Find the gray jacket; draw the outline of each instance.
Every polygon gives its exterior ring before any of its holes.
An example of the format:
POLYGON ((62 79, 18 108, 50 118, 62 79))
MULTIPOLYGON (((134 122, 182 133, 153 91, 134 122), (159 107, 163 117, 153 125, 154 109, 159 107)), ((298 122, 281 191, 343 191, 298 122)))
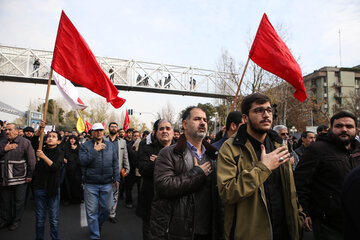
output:
POLYGON ((127 150, 126 141, 123 139, 116 137, 115 141, 113 142, 110 140, 109 136, 106 136, 105 139, 106 140, 113 143, 115 145, 113 146, 117 146, 117 151, 119 163, 119 170, 121 171, 123 167, 128 175, 129 171, 130 173, 130 166, 128 158, 128 154, 127 150))

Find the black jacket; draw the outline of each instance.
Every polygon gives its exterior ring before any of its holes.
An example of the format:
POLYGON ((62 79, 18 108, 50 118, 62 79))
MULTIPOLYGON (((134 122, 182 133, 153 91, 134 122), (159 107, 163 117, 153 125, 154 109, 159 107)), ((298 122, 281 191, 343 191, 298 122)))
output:
POLYGON ((360 166, 355 169, 351 171, 348 175, 345 180, 343 185, 342 198, 343 207, 344 221, 344 239, 349 240, 358 239, 360 235, 360 220, 359 216, 360 212, 360 166))
POLYGON ((153 182, 155 161, 151 161, 150 158, 151 155, 158 155, 160 151, 163 147, 157 140, 153 140, 152 144, 146 144, 141 146, 137 155, 139 172, 143 180, 140 193, 139 201, 136 212, 138 216, 149 222, 150 219, 151 207, 152 200, 154 195, 154 184, 153 182))
POLYGON ((304 152, 300 161, 295 170, 295 179, 297 191, 300 203, 306 213, 313 217, 321 220, 331 227, 342 231, 341 191, 343 182, 347 174, 353 169, 360 164, 360 145, 355 139, 352 143, 352 147, 349 151, 341 144, 335 141, 330 134, 320 137, 318 141, 310 145, 304 152))
MULTIPOLYGON (((184 159, 192 156, 188 151, 185 135, 181 135, 176 145, 169 146, 161 150, 155 163, 154 175, 155 193, 151 209, 151 217, 150 221, 151 235, 151 239, 156 240, 168 239, 185 240, 193 239, 194 234, 195 200, 195 193, 199 191, 203 187, 206 182, 206 176, 200 167, 195 166, 188 170, 184 159)), ((211 159, 213 172, 208 176, 211 180, 211 196, 208 198, 212 205, 211 220, 211 239, 223 239, 223 220, 222 207, 218 193, 216 183, 216 169, 217 149, 207 142, 203 141, 206 151, 206 155, 211 159)))

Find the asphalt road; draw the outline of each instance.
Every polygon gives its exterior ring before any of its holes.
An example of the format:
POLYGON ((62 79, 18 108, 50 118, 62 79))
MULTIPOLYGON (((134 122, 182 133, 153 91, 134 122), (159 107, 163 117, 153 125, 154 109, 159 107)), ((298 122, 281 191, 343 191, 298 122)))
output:
MULTIPOLYGON (((142 236, 141 219, 135 215, 135 209, 129 209, 125 208, 123 200, 120 200, 117 211, 118 223, 114 224, 108 221, 104 225, 102 229, 102 240, 110 240, 114 239, 119 240, 141 240, 142 236)), ((85 240, 89 239, 89 236, 83 204, 73 204, 66 206, 62 204, 60 207, 60 227, 59 225, 60 237, 63 240, 85 240)), ((0 240, 35 240, 35 223, 34 204, 33 200, 29 200, 26 206, 22 221, 20 227, 14 231, 10 231, 6 229, 0 230, 0 240)), ((305 233, 303 240, 312 240, 313 238, 312 233, 305 233)), ((46 226, 45 239, 50 239, 49 226, 47 222, 46 226)))

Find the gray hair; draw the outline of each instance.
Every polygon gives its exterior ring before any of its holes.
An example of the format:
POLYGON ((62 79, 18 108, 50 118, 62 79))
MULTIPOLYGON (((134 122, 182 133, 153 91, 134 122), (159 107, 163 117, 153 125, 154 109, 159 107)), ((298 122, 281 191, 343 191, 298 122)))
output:
POLYGON ((21 127, 17 124, 13 123, 7 123, 6 126, 10 125, 14 125, 15 130, 21 129, 19 128, 21 127))
POLYGON ((158 131, 161 123, 166 122, 170 123, 170 124, 172 128, 174 128, 172 123, 171 123, 172 122, 166 119, 160 119, 158 123, 158 125, 156 131, 158 131))
POLYGON ((273 127, 273 130, 277 132, 277 133, 281 132, 279 131, 285 129, 287 130, 287 127, 283 125, 277 125, 273 127))

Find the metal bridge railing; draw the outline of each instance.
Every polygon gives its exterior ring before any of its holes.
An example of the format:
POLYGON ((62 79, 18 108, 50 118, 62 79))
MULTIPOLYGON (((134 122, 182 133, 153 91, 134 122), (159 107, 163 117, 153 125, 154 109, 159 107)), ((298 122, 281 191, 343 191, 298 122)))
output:
MULTIPOLYGON (((108 75, 115 86, 136 90, 137 87, 143 89, 140 91, 158 91, 164 93, 173 93, 175 91, 185 95, 205 95, 223 98, 234 96, 237 86, 234 82, 230 81, 234 74, 230 73, 197 68, 172 65, 141 61, 102 57, 96 57, 101 67, 108 75)), ((23 48, 0 45, 0 75, 7 76, 27 78, 38 78, 48 79, 53 53, 50 51, 38 50, 27 48, 23 48), (34 63, 38 58, 39 64, 34 63)))

